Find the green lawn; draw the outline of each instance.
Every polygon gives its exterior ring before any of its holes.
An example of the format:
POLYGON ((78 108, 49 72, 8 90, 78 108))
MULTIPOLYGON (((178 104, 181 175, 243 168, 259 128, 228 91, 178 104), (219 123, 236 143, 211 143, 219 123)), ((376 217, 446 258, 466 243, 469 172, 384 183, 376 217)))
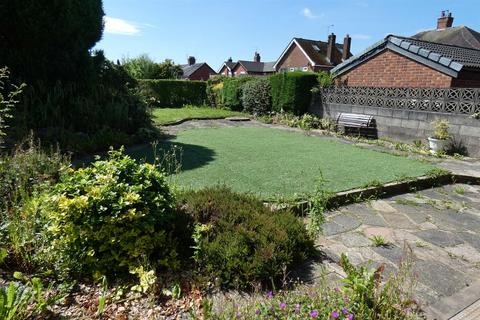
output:
POLYGON ((185 107, 183 108, 157 108, 153 110, 153 117, 155 122, 160 125, 165 125, 188 119, 202 119, 219 118, 235 116, 245 116, 245 114, 238 112, 228 110, 211 108, 209 107, 185 107))
MULTIPOLYGON (((197 188, 209 185, 225 184, 238 191, 253 192, 266 200, 279 195, 289 198, 296 194, 302 194, 313 191, 321 172, 328 181, 326 186, 333 191, 342 191, 362 186, 375 180, 382 182, 393 181, 400 177, 410 177, 423 175, 434 167, 429 164, 414 160, 361 148, 324 138, 306 136, 300 133, 293 133, 278 129, 237 127, 237 128, 200 129, 181 131, 175 139, 164 144, 164 148, 170 148, 173 143, 183 149, 183 171, 174 179, 182 186, 197 188)), ((134 156, 151 160, 151 147, 134 152, 134 156)))

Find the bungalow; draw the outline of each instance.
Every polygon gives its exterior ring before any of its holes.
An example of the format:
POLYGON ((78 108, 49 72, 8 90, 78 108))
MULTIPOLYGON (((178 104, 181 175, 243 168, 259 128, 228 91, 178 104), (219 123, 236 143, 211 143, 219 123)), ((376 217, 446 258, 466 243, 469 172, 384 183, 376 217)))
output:
POLYGON ((480 87, 480 51, 477 47, 478 43, 473 40, 480 40, 480 34, 466 27, 452 28, 453 17, 442 12, 442 16, 438 19, 437 30, 420 33, 412 37, 406 37, 391 35, 386 37, 360 53, 332 69, 336 83, 340 85, 374 87, 438 87, 442 88, 457 87, 480 87))
POLYGON ((336 43, 336 35, 332 33, 328 37, 328 41, 325 42, 300 38, 293 38, 281 55, 275 64, 274 67, 277 72, 286 71, 293 71, 297 70, 317 72, 322 71, 327 71, 351 57, 352 55, 350 51, 351 43, 351 38, 348 34, 344 39, 343 45, 336 43))
POLYGON ((184 65, 180 65, 183 71, 182 79, 187 80, 208 80, 211 75, 216 75, 216 72, 206 63, 196 63, 195 57, 191 56, 188 59, 188 63, 184 65))

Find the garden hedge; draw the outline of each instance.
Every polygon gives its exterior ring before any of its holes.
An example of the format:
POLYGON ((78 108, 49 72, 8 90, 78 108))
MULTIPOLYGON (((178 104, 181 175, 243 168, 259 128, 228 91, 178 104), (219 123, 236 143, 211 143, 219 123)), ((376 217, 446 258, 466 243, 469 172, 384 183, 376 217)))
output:
POLYGON ((311 101, 311 90, 317 83, 317 74, 298 71, 298 72, 279 73, 270 77, 270 79, 272 90, 272 109, 277 112, 288 112, 300 115, 307 111, 311 101))
POLYGON ((252 77, 240 77, 236 78, 225 78, 221 92, 222 107, 228 108, 228 109, 236 111, 243 111, 242 99, 243 91, 243 86, 245 83, 254 79, 256 79, 252 77))
POLYGON ((206 103, 207 99, 206 88, 208 84, 204 81, 167 80, 140 80, 139 82, 141 95, 145 98, 150 105, 154 107, 181 107, 185 105, 202 105, 206 103))

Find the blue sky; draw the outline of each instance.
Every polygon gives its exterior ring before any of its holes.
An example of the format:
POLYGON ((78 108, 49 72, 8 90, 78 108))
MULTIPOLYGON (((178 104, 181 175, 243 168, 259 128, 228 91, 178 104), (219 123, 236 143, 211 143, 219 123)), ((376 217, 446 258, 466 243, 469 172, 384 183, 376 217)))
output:
POLYGON ((354 54, 381 39, 388 33, 407 36, 423 30, 436 28, 436 20, 442 10, 450 10, 455 18, 454 25, 466 25, 480 32, 480 0, 104 0, 106 26, 103 38, 95 47, 105 51, 107 57, 114 60, 146 53, 155 60, 160 62, 167 58, 173 59, 177 63, 185 63, 188 55, 194 55, 198 61, 207 62, 216 70, 230 55, 235 60, 251 60, 256 49, 261 53, 262 61, 275 61, 293 37, 300 37, 326 41, 329 30, 337 35, 337 42, 342 42, 346 33, 352 36, 352 50, 354 54))

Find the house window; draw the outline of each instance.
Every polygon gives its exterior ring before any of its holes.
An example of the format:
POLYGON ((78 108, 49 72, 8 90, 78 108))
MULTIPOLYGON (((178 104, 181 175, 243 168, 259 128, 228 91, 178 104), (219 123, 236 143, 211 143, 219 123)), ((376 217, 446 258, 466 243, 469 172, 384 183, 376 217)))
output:
POLYGON ((295 68, 294 67, 290 67, 289 71, 290 70, 291 71, 295 71, 295 68))
POLYGON ((308 71, 308 67, 303 67, 303 69, 301 69, 305 72, 308 71))
POLYGON ((244 73, 245 75, 245 71, 243 71, 239 73, 243 75, 244 73))

